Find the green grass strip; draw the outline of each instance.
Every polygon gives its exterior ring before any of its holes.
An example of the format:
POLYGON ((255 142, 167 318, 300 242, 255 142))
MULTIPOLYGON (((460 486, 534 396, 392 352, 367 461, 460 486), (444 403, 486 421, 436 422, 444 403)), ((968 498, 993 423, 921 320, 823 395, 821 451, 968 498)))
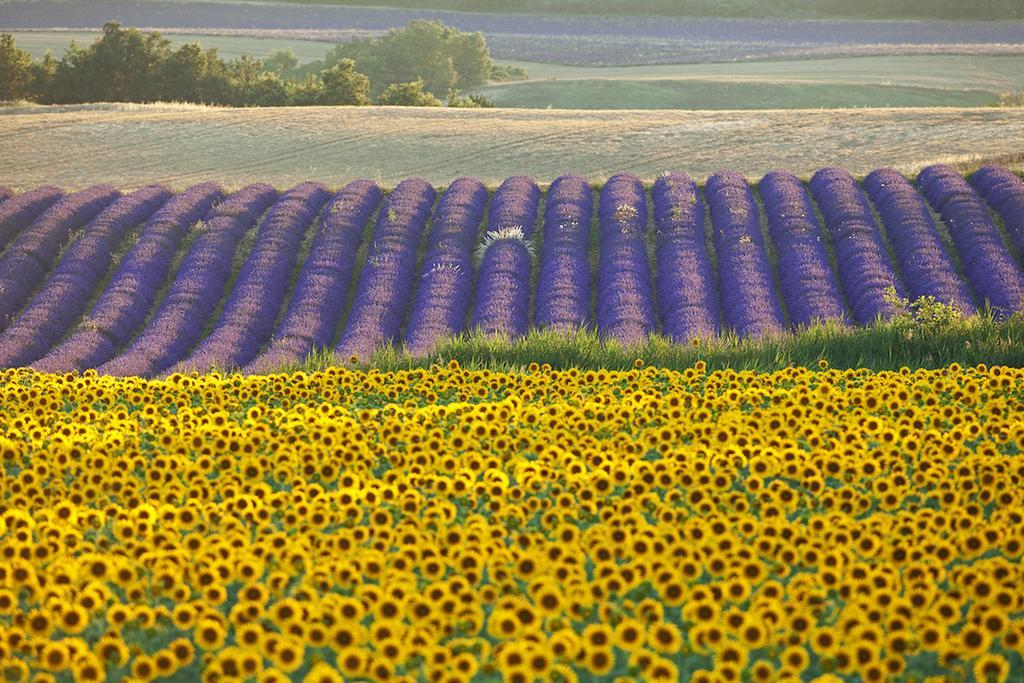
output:
MULTIPOLYGON (((732 334, 682 345, 660 336, 652 336, 643 346, 623 347, 588 330, 565 333, 539 330, 514 340, 470 334, 445 341, 426 357, 412 357, 399 347, 383 347, 369 363, 355 364, 353 368, 389 371, 423 368, 456 360, 464 368, 515 371, 546 364, 555 369, 624 369, 643 365, 682 370, 702 360, 708 368, 771 372, 790 367, 820 367, 823 362, 834 368, 866 368, 874 370, 891 370, 946 367, 956 362, 962 366, 993 365, 1024 367, 1024 316, 1018 314, 1006 320, 995 320, 988 312, 966 319, 950 308, 925 299, 904 303, 903 311, 889 321, 881 321, 870 327, 851 328, 827 322, 775 337, 742 340, 732 334)), ((300 366, 280 370, 315 372, 342 363, 328 351, 317 351, 300 366)))

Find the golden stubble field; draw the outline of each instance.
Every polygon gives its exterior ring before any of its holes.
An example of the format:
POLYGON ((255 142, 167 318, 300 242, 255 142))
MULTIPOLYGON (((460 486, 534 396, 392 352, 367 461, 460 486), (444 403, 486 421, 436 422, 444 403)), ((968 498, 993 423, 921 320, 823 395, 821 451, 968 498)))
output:
POLYGON ((22 189, 49 183, 74 188, 105 181, 126 189, 158 181, 182 187, 197 181, 215 179, 232 188, 257 180, 284 186, 312 178, 336 186, 356 178, 371 178, 389 186, 415 174, 441 186, 464 174, 494 183, 514 171, 547 182, 564 173, 578 173, 597 181, 624 170, 649 179, 666 170, 684 170, 698 178, 727 167, 756 178, 771 169, 784 168, 804 177, 824 165, 844 166, 857 175, 887 165, 911 174, 930 163, 945 162, 967 168, 991 161, 1024 170, 1024 111, 992 108, 724 111, 457 110, 412 108, 340 107, 239 109, 178 105, 110 105, 52 107, 18 106, 0 109, 0 184, 22 189))

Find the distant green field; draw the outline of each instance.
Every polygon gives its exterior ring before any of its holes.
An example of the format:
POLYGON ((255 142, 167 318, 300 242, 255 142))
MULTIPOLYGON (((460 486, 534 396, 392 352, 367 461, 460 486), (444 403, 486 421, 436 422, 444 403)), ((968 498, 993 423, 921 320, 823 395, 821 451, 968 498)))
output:
POLYGON ((575 80, 556 82, 534 81, 513 86, 492 86, 481 89, 483 93, 501 107, 520 108, 590 109, 686 109, 690 110, 848 108, 873 107, 965 106, 982 106, 993 103, 996 98, 992 93, 979 90, 964 91, 894 86, 784 83, 768 83, 752 81, 682 80, 639 81, 595 80, 575 80))
MULTIPOLYGON (((172 34, 164 32, 164 36, 172 41, 175 46, 191 42, 197 42, 205 48, 216 48, 221 57, 231 59, 247 54, 262 58, 277 49, 292 48, 301 63, 307 63, 322 58, 332 48, 332 43, 309 40, 273 38, 262 38, 246 36, 227 36, 184 34, 172 34)), ((27 51, 35 58, 42 57, 48 49, 57 57, 63 54, 72 40, 83 46, 91 43, 100 36, 100 31, 12 31, 18 47, 27 51)))
POLYGON ((581 67, 517 62, 531 74, 528 81, 490 85, 481 91, 501 106, 535 108, 612 109, 740 109, 927 106, 974 106, 992 104, 1002 92, 1024 89, 1024 56, 983 56, 923 55, 913 56, 868 57, 632 67, 581 67))

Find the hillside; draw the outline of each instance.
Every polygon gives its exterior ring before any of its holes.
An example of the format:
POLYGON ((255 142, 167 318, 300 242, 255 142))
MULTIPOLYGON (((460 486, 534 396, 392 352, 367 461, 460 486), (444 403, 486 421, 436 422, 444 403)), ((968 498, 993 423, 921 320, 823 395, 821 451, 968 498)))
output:
POLYGON ((459 110, 412 108, 342 107, 226 109, 168 105, 87 105, 68 107, 0 107, 0 184, 24 189, 51 182, 72 189, 103 181, 128 189, 152 182, 167 182, 179 189, 192 182, 215 179, 231 187, 259 181, 285 186, 313 178, 335 187, 356 178, 370 178, 389 186, 414 174, 441 186, 462 175, 473 175, 492 185, 507 176, 510 168, 546 183, 569 171, 598 182, 615 172, 628 171, 650 180, 664 170, 684 170, 699 179, 727 167, 754 177, 783 167, 805 178, 823 164, 844 166, 858 176, 885 165, 912 173, 929 164, 944 161, 967 169, 988 161, 1024 169, 1024 157, 1012 141, 1024 141, 1024 112, 1017 109, 977 108, 756 111, 669 111, 459 110))

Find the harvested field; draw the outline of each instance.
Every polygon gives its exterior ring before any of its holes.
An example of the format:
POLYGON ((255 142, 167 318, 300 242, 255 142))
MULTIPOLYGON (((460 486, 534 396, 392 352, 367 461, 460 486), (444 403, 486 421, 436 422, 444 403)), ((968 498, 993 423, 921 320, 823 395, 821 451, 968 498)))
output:
POLYGON ((460 176, 472 175, 491 185, 506 177, 510 168, 546 183, 569 171, 598 182, 621 170, 651 179, 664 170, 684 170, 699 179, 726 167, 754 177, 779 167, 806 178, 823 164, 843 166, 858 176, 887 165, 911 174, 932 163, 947 162, 963 169, 991 162, 1024 169, 1024 110, 976 108, 756 111, 632 111, 460 110, 409 108, 285 108, 237 109, 166 105, 89 105, 68 107, 11 107, 0 110, 0 153, 6 162, 0 172, 0 185, 23 189, 50 183, 74 189, 105 181, 127 190, 160 181, 179 189, 195 181, 215 179, 232 188, 257 180, 283 186, 312 178, 335 187, 364 176, 390 186, 414 174, 443 186, 460 176))

